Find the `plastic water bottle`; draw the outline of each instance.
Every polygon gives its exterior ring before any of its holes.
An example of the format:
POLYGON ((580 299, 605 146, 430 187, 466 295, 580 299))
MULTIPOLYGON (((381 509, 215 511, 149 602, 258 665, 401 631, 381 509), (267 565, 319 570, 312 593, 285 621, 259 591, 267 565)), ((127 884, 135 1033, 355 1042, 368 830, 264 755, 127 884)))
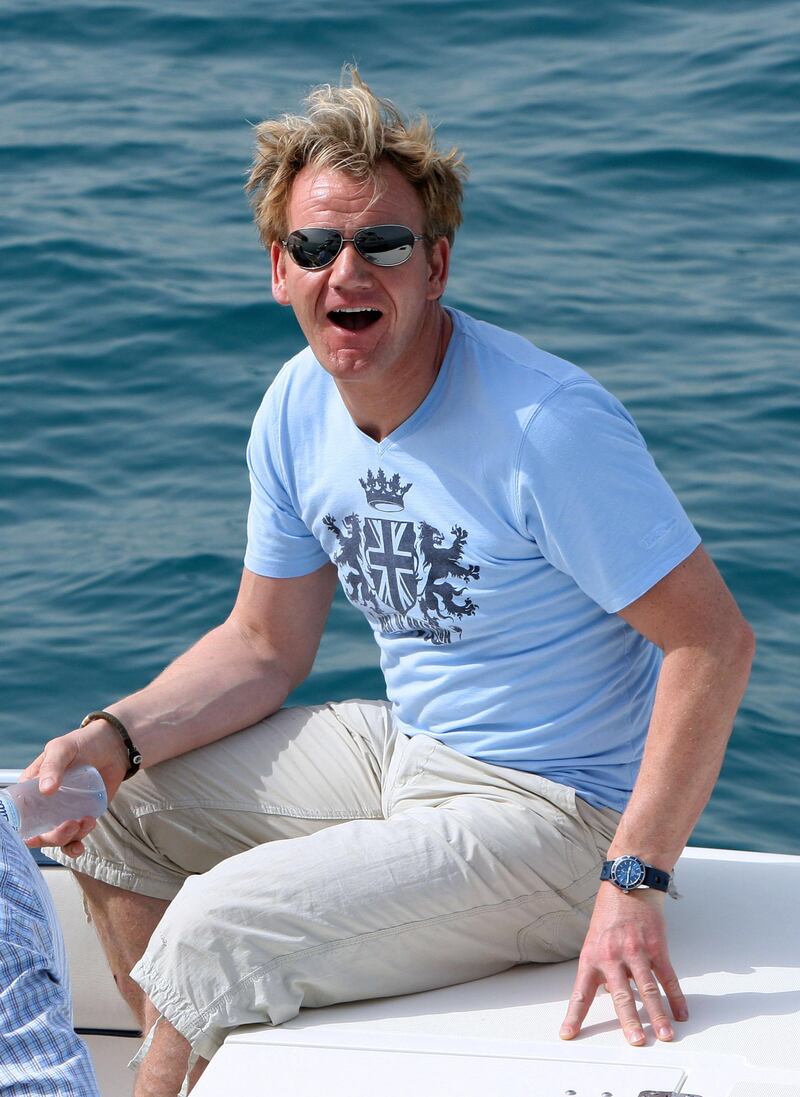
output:
POLYGON ((24 840, 49 831, 64 821, 89 817, 97 818, 107 809, 107 793, 104 781, 96 769, 88 765, 77 765, 67 770, 60 787, 54 794, 45 796, 40 792, 38 778, 28 779, 0 790, 0 818, 4 817, 24 840))

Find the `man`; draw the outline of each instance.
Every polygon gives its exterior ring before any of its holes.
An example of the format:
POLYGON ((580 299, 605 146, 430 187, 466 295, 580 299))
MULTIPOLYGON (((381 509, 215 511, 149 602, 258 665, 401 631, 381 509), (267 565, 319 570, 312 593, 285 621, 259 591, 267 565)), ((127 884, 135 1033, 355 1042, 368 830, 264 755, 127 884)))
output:
POLYGON ((377 100, 354 72, 351 87, 317 89, 306 117, 262 123, 250 185, 260 234, 271 255, 273 296, 292 308, 310 345, 281 370, 256 417, 248 450, 252 490, 244 574, 232 615, 146 688, 49 743, 29 771, 51 782, 73 761, 90 761, 102 771, 115 802, 89 841, 85 827, 69 823, 45 837, 61 861, 72 858, 119 985, 147 1031, 136 1097, 175 1094, 187 1072, 194 1080, 233 1026, 254 1021, 283 1022, 305 1006, 413 991, 479 977, 524 962, 581 957, 562 1037, 576 1036, 600 984, 607 984, 628 1042, 644 1043, 630 980, 634 980, 658 1038, 674 1035, 659 983, 676 1020, 686 1018, 686 1003, 668 957, 662 910, 671 871, 715 782, 752 658, 752 634, 624 409, 584 372, 512 335, 441 306, 461 203, 463 170, 455 153, 439 154, 425 121, 407 125, 390 105, 377 100), (380 646, 390 705, 365 701, 295 710, 279 707, 312 667, 338 571, 345 593, 364 613, 380 646))
POLYGON ((0 1092, 18 1097, 99 1097, 88 1050, 73 1030, 68 970, 63 939, 48 890, 32 857, 0 809, 0 1092))

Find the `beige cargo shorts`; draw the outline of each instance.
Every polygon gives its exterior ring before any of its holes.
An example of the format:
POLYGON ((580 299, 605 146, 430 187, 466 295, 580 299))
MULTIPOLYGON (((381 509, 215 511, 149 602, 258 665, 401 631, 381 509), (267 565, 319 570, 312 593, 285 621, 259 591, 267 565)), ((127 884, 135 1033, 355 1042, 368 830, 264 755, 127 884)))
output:
POLYGON ((620 814, 588 805, 572 789, 531 774, 473 760, 424 735, 409 737, 395 731, 385 702, 353 701, 312 707, 284 709, 258 725, 140 773, 122 787, 76 862, 51 849, 50 855, 84 873, 132 891, 173 900, 132 974, 158 1009, 192 1045, 194 1056, 211 1057, 232 1028, 249 1023, 282 1023, 306 1007, 419 991, 483 977, 522 963, 559 961, 579 954, 597 889, 600 867, 620 814))

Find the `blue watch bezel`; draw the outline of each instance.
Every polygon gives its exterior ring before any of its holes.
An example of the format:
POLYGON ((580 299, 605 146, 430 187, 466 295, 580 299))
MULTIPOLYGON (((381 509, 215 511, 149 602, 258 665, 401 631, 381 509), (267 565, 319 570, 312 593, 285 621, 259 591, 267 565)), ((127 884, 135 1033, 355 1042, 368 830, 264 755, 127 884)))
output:
POLYGON ((644 881, 646 874, 646 867, 643 861, 638 857, 634 855, 624 855, 615 859, 612 864, 610 877, 612 882, 623 891, 628 892, 638 888, 644 881), (620 870, 629 864, 637 866, 638 874, 634 882, 623 883, 620 877, 620 870))

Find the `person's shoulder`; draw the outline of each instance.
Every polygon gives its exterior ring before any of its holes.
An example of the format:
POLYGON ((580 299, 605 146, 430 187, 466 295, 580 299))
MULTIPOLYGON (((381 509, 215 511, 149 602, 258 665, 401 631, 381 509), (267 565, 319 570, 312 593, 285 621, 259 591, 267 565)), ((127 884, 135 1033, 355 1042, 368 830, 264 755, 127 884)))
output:
POLYGON ((324 382, 325 372, 320 366, 310 347, 306 346, 283 364, 268 387, 266 394, 274 399, 281 399, 310 384, 315 385, 324 382))
POLYGON ((328 375, 318 362, 310 347, 305 348, 285 362, 267 388, 256 416, 257 420, 277 416, 305 414, 309 409, 318 409, 326 399, 330 385, 328 375))
POLYGON ((485 391, 491 392, 491 403, 498 409, 512 409, 530 440, 537 436, 549 437, 590 436, 597 430, 607 430, 613 420, 615 430, 638 433, 634 420, 621 401, 596 378, 574 363, 542 349, 520 335, 463 313, 454 313, 456 328, 464 336, 465 346, 471 346, 476 367, 485 377, 485 391))
POLYGON ((540 348, 524 336, 486 321, 477 319, 466 313, 451 309, 456 329, 486 368, 497 371, 498 379, 507 379, 512 385, 523 384, 531 385, 550 392, 577 383, 599 384, 587 371, 567 360, 540 348))

